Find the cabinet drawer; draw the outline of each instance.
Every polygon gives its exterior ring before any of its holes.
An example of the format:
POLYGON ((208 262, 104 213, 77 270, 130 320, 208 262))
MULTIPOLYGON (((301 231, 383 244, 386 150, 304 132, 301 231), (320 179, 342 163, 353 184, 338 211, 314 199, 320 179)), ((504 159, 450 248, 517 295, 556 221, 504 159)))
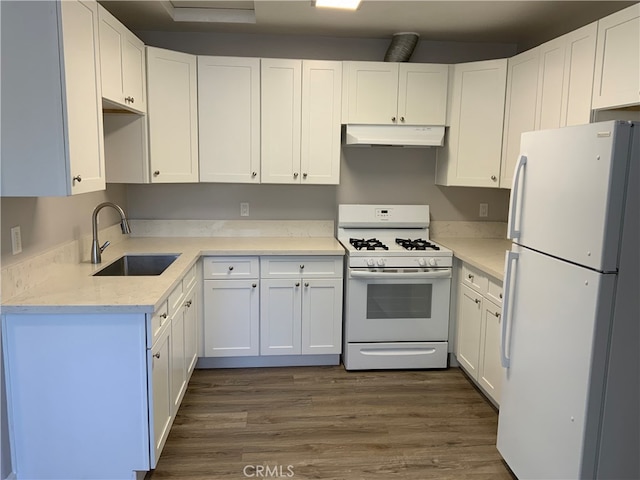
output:
POLYGON ((487 293, 488 287, 488 279, 486 275, 479 270, 464 263, 463 263, 461 271, 461 283, 468 286, 483 295, 487 293))
POLYGON ((286 257, 263 257, 260 259, 261 265, 261 278, 305 277, 330 277, 341 278, 343 275, 342 257, 338 256, 294 257, 286 257))
POLYGON ((164 301, 160 307, 153 314, 151 320, 151 327, 150 332, 148 335, 148 346, 154 345, 161 332, 163 328, 167 323, 168 317, 168 301, 164 301))
POLYGON ((181 280, 169 296, 167 302, 168 300, 168 314, 171 318, 174 314, 181 306, 182 301, 184 293, 183 288, 183 283, 181 280))
POLYGON ((503 284, 499 281, 489 277, 487 291, 485 295, 486 297, 496 304, 500 306, 502 305, 503 284))
POLYGON ((195 284, 197 280, 197 264, 195 264, 185 275, 183 278, 183 289, 185 293, 189 291, 195 284))
POLYGON ((258 257, 205 257, 203 260, 203 278, 205 279, 254 278, 259 278, 259 264, 258 257))

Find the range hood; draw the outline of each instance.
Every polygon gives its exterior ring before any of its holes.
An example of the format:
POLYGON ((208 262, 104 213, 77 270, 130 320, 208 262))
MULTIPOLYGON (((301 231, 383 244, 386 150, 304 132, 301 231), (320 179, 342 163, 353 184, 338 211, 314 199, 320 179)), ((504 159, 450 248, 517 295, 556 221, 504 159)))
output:
POLYGON ((445 130, 445 126, 419 126, 397 125, 373 125, 351 124, 346 126, 343 139, 345 145, 365 145, 417 147, 422 147, 443 146, 445 130))

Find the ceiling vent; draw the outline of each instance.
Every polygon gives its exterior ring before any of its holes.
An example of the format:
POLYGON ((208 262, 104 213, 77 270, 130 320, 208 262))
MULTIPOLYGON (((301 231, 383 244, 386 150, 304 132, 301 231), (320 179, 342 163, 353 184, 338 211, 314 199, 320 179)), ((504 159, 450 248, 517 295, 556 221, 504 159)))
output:
POLYGON ((393 35, 391 42, 384 57, 384 62, 408 62, 417 44, 419 38, 419 34, 414 32, 401 32, 393 35))

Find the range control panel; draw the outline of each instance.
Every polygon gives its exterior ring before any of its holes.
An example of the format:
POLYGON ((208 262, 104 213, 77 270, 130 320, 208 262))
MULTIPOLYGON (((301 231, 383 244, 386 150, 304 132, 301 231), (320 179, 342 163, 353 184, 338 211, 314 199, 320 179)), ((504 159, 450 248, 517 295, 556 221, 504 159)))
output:
POLYGON ((339 205, 338 222, 338 227, 367 228, 375 228, 384 224, 386 228, 424 228, 429 226, 429 205, 358 205, 350 204, 348 205, 339 205))

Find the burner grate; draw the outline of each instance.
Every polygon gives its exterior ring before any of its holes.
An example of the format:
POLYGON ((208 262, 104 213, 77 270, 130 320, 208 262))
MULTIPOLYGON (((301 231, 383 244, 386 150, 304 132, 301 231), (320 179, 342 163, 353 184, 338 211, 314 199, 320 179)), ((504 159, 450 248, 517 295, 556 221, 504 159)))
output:
POLYGON ((440 247, 426 240, 422 239, 416 239, 412 240, 410 239, 406 239, 396 238, 396 243, 401 246, 407 250, 425 250, 429 249, 434 250, 440 250, 440 247))
POLYGON ((375 249, 387 250, 390 248, 384 244, 379 240, 375 238, 367 239, 362 239, 350 238, 349 241, 352 246, 357 250, 377 250, 375 249))

